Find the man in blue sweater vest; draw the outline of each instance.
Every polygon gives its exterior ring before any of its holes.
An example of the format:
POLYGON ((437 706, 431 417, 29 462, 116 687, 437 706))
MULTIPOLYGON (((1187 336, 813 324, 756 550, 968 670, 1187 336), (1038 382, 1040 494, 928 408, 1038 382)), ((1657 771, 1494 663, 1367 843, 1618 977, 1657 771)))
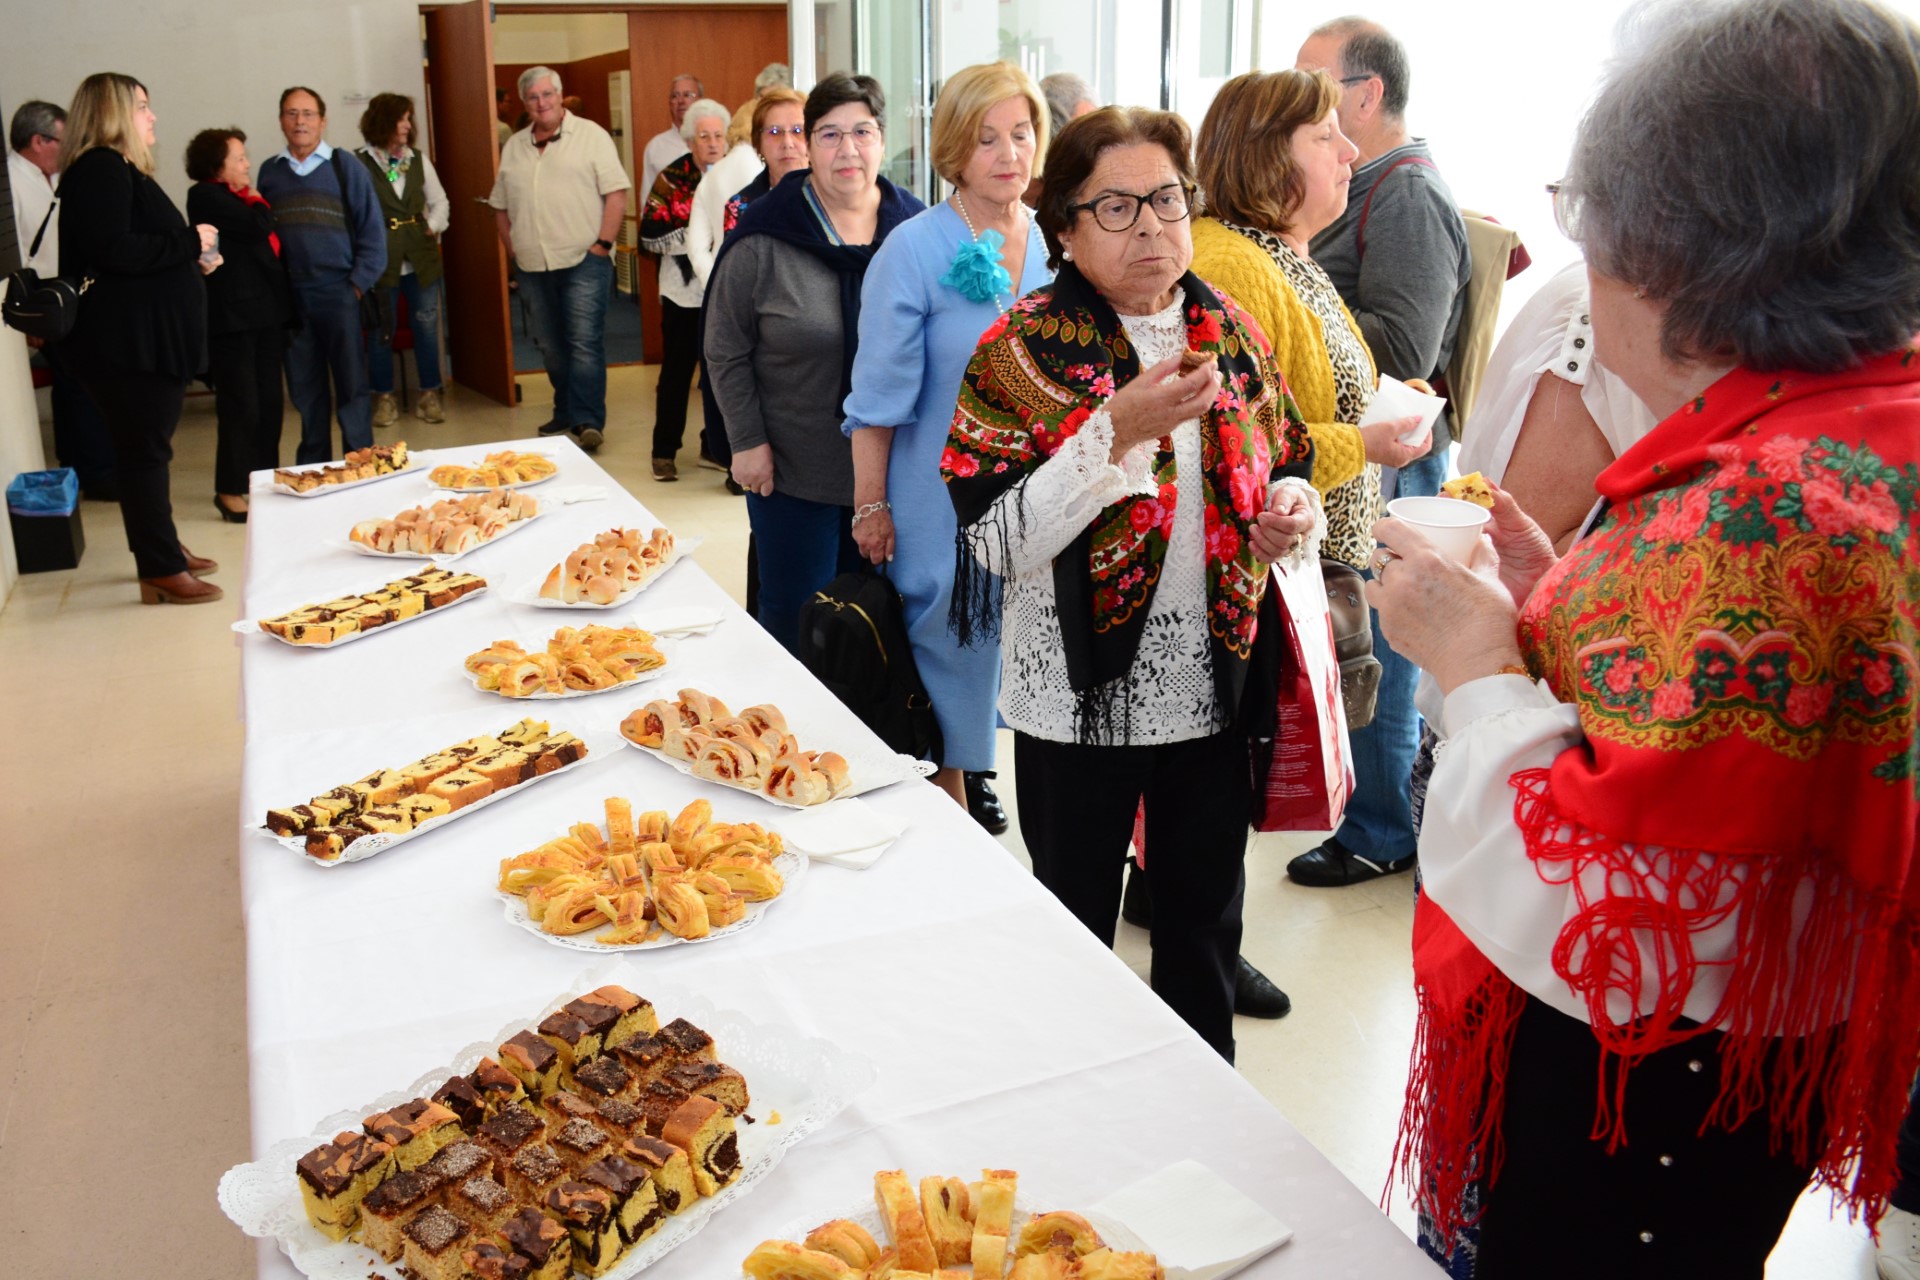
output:
POLYGON ((300 328, 287 349, 286 368, 290 395, 303 420, 297 462, 304 464, 334 459, 330 425, 337 407, 344 452, 372 445, 371 401, 360 318, 360 297, 378 281, 386 266, 387 236, 372 182, 364 166, 344 153, 336 164, 333 148, 324 140, 326 107, 318 92, 294 86, 280 96, 280 125, 288 148, 261 166, 256 187, 274 209, 282 255, 291 279, 300 328))

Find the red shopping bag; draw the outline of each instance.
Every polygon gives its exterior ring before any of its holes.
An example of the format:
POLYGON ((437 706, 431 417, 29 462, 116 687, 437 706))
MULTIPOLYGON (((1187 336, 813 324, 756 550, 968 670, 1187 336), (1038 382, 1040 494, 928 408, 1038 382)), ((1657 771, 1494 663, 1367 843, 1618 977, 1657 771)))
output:
POLYGON ((1296 567, 1275 563, 1271 582, 1286 633, 1280 648, 1275 738, 1269 743, 1255 743, 1254 828, 1263 831, 1327 831, 1339 828, 1355 779, 1325 581, 1317 561, 1296 567))

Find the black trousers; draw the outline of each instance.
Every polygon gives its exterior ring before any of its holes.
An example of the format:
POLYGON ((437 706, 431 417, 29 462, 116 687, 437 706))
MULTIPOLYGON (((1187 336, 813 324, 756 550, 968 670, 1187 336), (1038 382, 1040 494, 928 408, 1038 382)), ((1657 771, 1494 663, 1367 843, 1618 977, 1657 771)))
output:
POLYGON ((699 380, 703 414, 703 424, 699 439, 703 455, 717 463, 724 469, 730 469, 732 451, 725 427, 723 414, 713 389, 703 357, 699 380))
POLYGON ((241 497, 248 493, 249 474, 256 470, 277 468, 284 407, 282 364, 287 344, 286 330, 277 327, 209 336, 209 363, 214 387, 217 419, 216 494, 241 497))
POLYGON ((186 382, 169 376, 143 372, 119 371, 103 376, 90 375, 82 382, 112 437, 123 521, 139 578, 156 580, 187 569, 172 516, 169 485, 172 438, 182 412, 186 382))
MULTIPOLYGON (((692 378, 701 353, 700 309, 683 307, 662 297, 663 350, 656 390, 656 414, 651 454, 655 458, 674 458, 683 442, 692 378)), ((663 269, 672 269, 670 264, 663 264, 663 269)))
POLYGON ((1890 1197, 1893 1206, 1906 1212, 1920 1213, 1920 1078, 1916 1082, 1910 1097, 1908 1110, 1897 1134, 1897 1159, 1899 1179, 1890 1197))
MULTIPOLYGON (((1811 1176, 1811 1165, 1796 1162, 1790 1150, 1771 1151, 1766 1105, 1737 1130, 1699 1129, 1719 1087, 1721 1034, 1712 1033, 1661 1051, 1636 1065, 1628 1077, 1626 1112, 1628 1142, 1609 1156, 1605 1142, 1592 1139, 1600 1048, 1589 1025, 1530 998, 1514 1037, 1502 1126, 1506 1149, 1498 1181, 1484 1195, 1475 1280, 1552 1276, 1559 1280, 1700 1280, 1762 1280, 1767 1257, 1811 1176)), ((1822 1116, 1816 1104, 1811 1130, 1818 1135, 1822 1116)))
POLYGON ((111 497, 116 491, 113 445, 110 432, 79 379, 56 344, 39 350, 51 374, 50 393, 56 459, 60 465, 75 470, 83 492, 88 496, 111 497))
POLYGON ((1038 879, 1109 948, 1114 941, 1123 883, 1124 854, 1142 798, 1146 803, 1146 833, 1153 897, 1151 988, 1225 1059, 1234 1059, 1232 992, 1241 939, 1250 789, 1246 737, 1232 729, 1202 739, 1157 746, 1096 746, 1051 742, 1016 733, 1015 777, 1020 827, 1038 879))

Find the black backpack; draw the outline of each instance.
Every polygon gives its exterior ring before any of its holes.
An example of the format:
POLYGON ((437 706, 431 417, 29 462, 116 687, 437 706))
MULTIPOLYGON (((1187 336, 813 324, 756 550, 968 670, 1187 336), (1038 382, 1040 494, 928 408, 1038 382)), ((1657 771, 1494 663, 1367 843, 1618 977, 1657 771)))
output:
POLYGON ((940 760, 943 752, 942 736, 929 697, 915 665, 898 592, 886 578, 868 568, 840 575, 800 609, 798 655, 802 663, 893 750, 920 759, 940 760))

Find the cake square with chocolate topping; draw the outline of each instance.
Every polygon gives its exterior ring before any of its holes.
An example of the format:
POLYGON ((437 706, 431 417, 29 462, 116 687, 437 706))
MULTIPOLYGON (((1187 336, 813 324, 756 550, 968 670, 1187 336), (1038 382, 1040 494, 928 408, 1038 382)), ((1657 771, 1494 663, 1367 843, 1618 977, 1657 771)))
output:
POLYGON ((613 1211, 623 1247, 630 1246, 653 1232, 668 1215, 662 1205, 648 1169, 616 1155, 604 1158, 584 1168, 579 1175, 579 1181, 604 1189, 611 1195, 613 1211))
POLYGON ((453 811, 457 811, 491 794, 495 790, 494 783, 469 768, 462 767, 441 776, 427 786, 424 793, 447 801, 453 811))
POLYGON ((526 717, 498 735, 500 743, 517 748, 524 748, 547 736, 550 732, 549 723, 526 717))
POLYGON ((551 1126, 557 1128, 572 1119, 582 1119, 597 1123, 597 1109, 589 1098, 568 1091, 559 1091, 547 1095, 542 1101, 542 1107, 552 1115, 551 1126))
POLYGON ((508 1106, 516 1104, 531 1104, 524 1086, 517 1076, 491 1057, 483 1057, 467 1078, 479 1095, 488 1118, 495 1116, 508 1106))
POLYGON ((481 1126, 475 1136, 477 1142, 494 1157, 497 1165, 507 1163, 524 1148, 544 1140, 546 1131, 544 1120, 526 1107, 515 1106, 506 1109, 481 1126))
POLYGON ((551 1148, 570 1169, 577 1170, 610 1153, 612 1149, 612 1142, 606 1132, 587 1120, 575 1119, 569 1121, 553 1134, 550 1143, 551 1148))
POLYGON ((671 1067, 679 1064, 681 1060, 676 1050, 655 1034, 632 1037, 615 1045, 614 1054, 634 1077, 636 1089, 641 1092, 651 1083, 662 1078, 671 1067))
POLYGON ((621 1042, 636 1034, 652 1034, 659 1026, 652 1003, 615 984, 610 984, 596 989, 568 1003, 564 1008, 601 1033, 603 1045, 610 1046, 621 1042))
POLYGON ((572 1243, 569 1231, 537 1208, 524 1208, 506 1223, 500 1235, 515 1254, 527 1259, 533 1265, 526 1280, 568 1280, 572 1266, 572 1243))
POLYGON ((557 1050, 567 1070, 571 1071, 578 1063, 584 1062, 600 1051, 600 1037, 588 1029, 586 1023, 561 1010, 547 1016, 538 1026, 540 1036, 557 1050))
POLYGON ((637 1104, 644 1112, 644 1130, 650 1136, 659 1137, 668 1119, 691 1095, 663 1081, 655 1081, 642 1090, 637 1099, 637 1104))
POLYGON ((412 795, 399 800, 394 807, 411 817, 412 825, 416 828, 433 819, 451 813, 452 805, 441 797, 429 795, 412 795))
POLYGON ((420 1212, 402 1228, 404 1266, 421 1280, 461 1280, 464 1270, 460 1255, 472 1232, 470 1225, 445 1208, 435 1204, 420 1212))
POLYGON ((712 1037, 702 1029, 681 1018, 666 1024, 656 1033, 656 1037, 672 1048, 682 1061, 717 1061, 717 1055, 712 1037))
POLYGON ((568 1180, 549 1190, 543 1206, 548 1215, 567 1228, 572 1238, 574 1267, 591 1276, 603 1274, 617 1259, 623 1247, 610 1193, 603 1188, 576 1180, 568 1180))
POLYGON ((607 1131, 617 1142, 637 1134, 644 1135, 645 1113, 634 1103, 618 1098, 606 1098, 597 1103, 595 1123, 607 1131))
POLYGON ((741 1115, 750 1103, 750 1096, 744 1076, 735 1068, 721 1063, 697 1061, 681 1063, 670 1069, 664 1077, 666 1083, 695 1095, 710 1097, 724 1106, 730 1115, 741 1115))
POLYGON ((358 1220, 360 1203, 368 1193, 397 1169, 391 1144, 359 1133, 341 1132, 332 1141, 316 1148, 297 1160, 296 1169, 308 1222, 334 1241, 345 1240, 358 1220))
POLYGON ((564 1064, 559 1051, 539 1035, 531 1031, 521 1031, 500 1046, 499 1061, 519 1080, 530 1096, 536 1099, 560 1087, 564 1064))
POLYGON ((446 1145, 423 1166, 442 1176, 451 1188, 475 1177, 491 1177, 495 1161, 492 1154, 473 1141, 463 1139, 446 1145))
POLYGON ((476 759, 467 767, 472 771, 486 777, 496 789, 504 789, 516 785, 533 777, 534 771, 530 757, 525 753, 513 748, 509 748, 476 759))
POLYGON ((306 855, 319 860, 334 861, 341 857, 348 846, 368 833, 356 828, 333 826, 312 828, 306 833, 305 848, 306 855))
POLYGON ((517 1200, 506 1187, 490 1178, 476 1176, 444 1192, 444 1199, 447 1207, 474 1227, 476 1231, 489 1236, 497 1235, 504 1224, 517 1210, 517 1200))
POLYGON ((366 1133, 391 1143, 401 1170, 412 1170, 426 1163, 444 1146, 464 1137, 454 1113, 445 1107, 426 1099, 415 1099, 389 1110, 368 1117, 363 1126, 366 1133))
POLYGON ((635 1077, 613 1054, 603 1054, 585 1063, 577 1065, 574 1074, 576 1084, 582 1094, 595 1099, 630 1098, 638 1093, 635 1077))
POLYGON ((462 1262, 472 1280, 526 1280, 532 1269, 532 1264, 527 1258, 510 1252, 491 1242, 482 1242, 463 1251, 462 1262))
POLYGON ((668 1214, 680 1213, 700 1196, 692 1172, 691 1161, 686 1151, 661 1139, 638 1134, 623 1143, 620 1152, 622 1158, 647 1171, 656 1188, 660 1205, 668 1214))
POLYGON ((524 1203, 539 1204, 550 1187, 565 1179, 569 1172, 566 1164, 544 1146, 528 1146, 519 1151, 505 1166, 506 1185, 515 1198, 524 1203))
POLYGON ((465 1131, 474 1132, 489 1118, 483 1099, 468 1077, 456 1075, 447 1080, 432 1096, 432 1100, 452 1111, 465 1131))
POLYGON ((442 1179, 422 1168, 397 1173, 369 1193, 361 1203, 360 1221, 353 1237, 389 1262, 399 1260, 403 1249, 402 1226, 417 1213, 434 1203, 442 1185, 442 1179))
POLYGON ((664 1140, 687 1151, 691 1163, 695 1185, 702 1195, 711 1196, 738 1177, 740 1168, 737 1138, 732 1119, 717 1101, 694 1095, 680 1105, 667 1120, 661 1135, 664 1140))

